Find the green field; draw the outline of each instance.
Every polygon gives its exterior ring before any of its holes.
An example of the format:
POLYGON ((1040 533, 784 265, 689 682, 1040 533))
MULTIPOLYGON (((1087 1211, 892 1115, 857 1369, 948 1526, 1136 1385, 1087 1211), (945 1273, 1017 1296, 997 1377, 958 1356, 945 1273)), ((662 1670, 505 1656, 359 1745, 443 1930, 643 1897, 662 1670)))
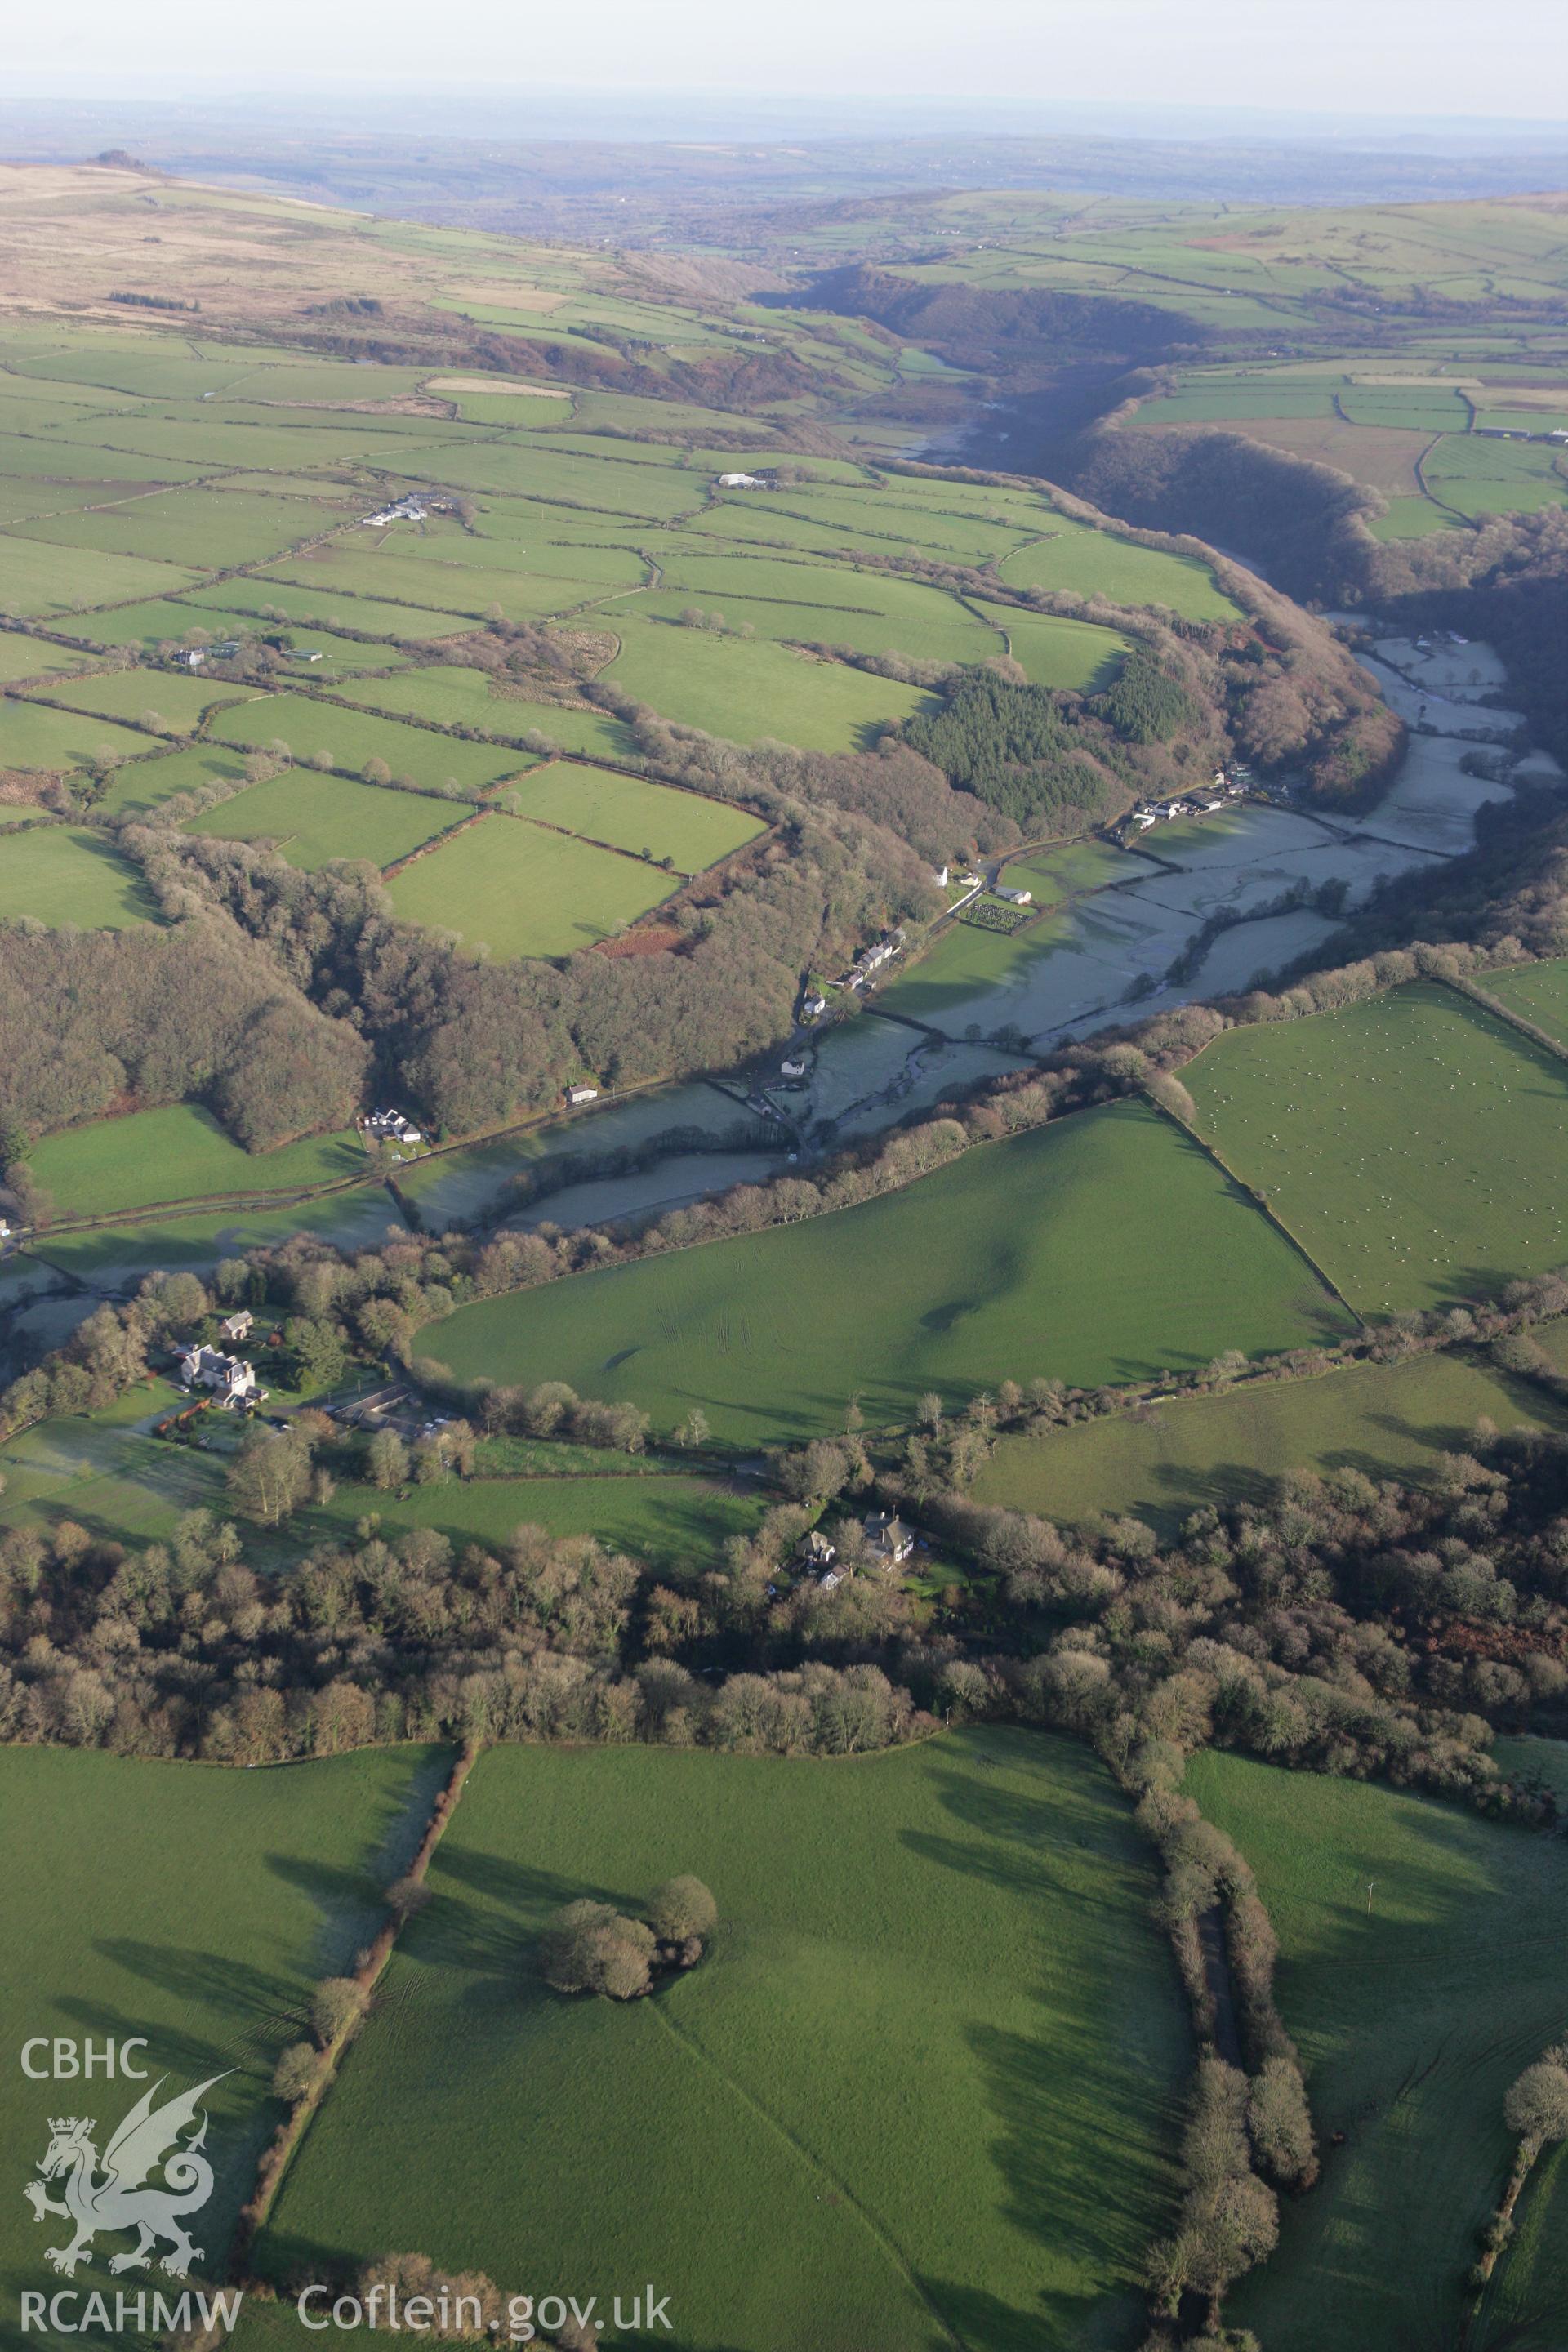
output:
POLYGON ((647 911, 678 887, 674 878, 658 868, 575 838, 497 814, 484 816, 395 877, 389 888, 395 908, 403 919, 454 932, 473 950, 482 943, 497 957, 560 957, 593 944, 647 911))
POLYGON ((1127 1513, 1169 1534, 1200 1507, 1267 1500, 1277 1479, 1294 1470, 1353 1468, 1372 1477, 1422 1482, 1432 1475, 1440 1454, 1466 1450, 1477 1422, 1486 1416, 1502 1429, 1527 1423, 1568 1427, 1544 1393, 1458 1354, 1444 1353, 1397 1365, 1360 1367, 1316 1378, 1251 1386, 1228 1394, 1162 1403, 1142 1415, 1118 1414, 1037 1437, 1004 1437, 975 1484, 976 1499, 1068 1522, 1127 1513))
POLYGON ((521 780, 506 791, 505 803, 521 815, 637 856, 646 850, 656 859, 669 858, 679 872, 694 875, 765 831, 763 820, 733 804, 590 765, 556 761, 521 780))
POLYGON ((431 795, 370 785, 349 777, 295 768, 251 787, 188 822, 185 830, 229 840, 273 841, 291 864, 310 871, 335 859, 363 859, 384 869, 463 821, 465 805, 431 795))
POLYGON ((15 630, 0 630, 0 684, 8 685, 37 678, 51 678, 58 673, 89 672, 98 667, 92 656, 15 630))
POLYGON ((999 576, 1014 588, 1039 587, 1089 596, 1100 594, 1114 603, 1132 606, 1156 604, 1168 606, 1184 619, 1229 620, 1237 617, 1237 608, 1217 585, 1211 571, 1197 559, 1145 548, 1110 533, 1069 522, 1066 517, 1048 515, 1043 520, 1049 535, 1005 557, 998 566, 999 576))
MULTIPOLYGON (((1323 2179, 1307 2199, 1283 2201, 1279 2251, 1237 2292, 1226 2311, 1232 2324, 1255 2326, 1273 2352, 1315 2352, 1338 2342, 1369 2352, 1458 2342, 1463 2308, 1459 2288, 1476 2252, 1476 2234, 1499 2196, 1511 2150, 1500 2110, 1511 2077, 1564 2030, 1563 1953, 1568 1932, 1568 1851, 1562 1843, 1390 1790, 1283 1770, 1212 1751, 1193 1759, 1185 1787, 1252 1864, 1280 1943, 1277 1993, 1285 2023, 1300 2046, 1324 2160, 1323 2179)), ((1564 2276, 1561 2239, 1552 2252, 1558 2294, 1564 2276)), ((1545 2347, 1559 2340, 1552 2334, 1512 2340, 1545 2347)))
POLYGON ((128 762, 119 768, 95 806, 110 814, 152 808, 178 793, 192 791, 213 782, 239 782, 245 775, 245 753, 226 745, 200 742, 128 762))
POLYGON ((83 715, 7 696, 0 699, 0 768, 29 772, 68 772, 86 765, 100 752, 122 759, 153 749, 153 740, 100 717, 83 715))
POLYGON ((904 2352, 955 2343, 1096 2352, 1136 2338, 1140 2255, 1170 2214, 1172 2132, 1187 2058, 1185 2025, 1169 1960, 1146 1914, 1154 1882, 1125 1808, 1095 1760, 1066 1742, 991 1728, 886 1755, 824 1763, 653 1750, 495 1748, 479 1763, 430 1873, 436 1901, 405 1936, 374 2019, 289 2176, 257 2257, 273 2275, 406 2244, 518 2288, 610 2296, 656 2280, 682 2352, 904 2352), (704 1965, 649 2001, 563 2001, 531 1973, 531 1936, 552 1906, 588 1891, 628 1901, 669 1870, 695 1870, 714 1887, 721 1921, 704 1965))
MULTIPOLYGON (((202 2218, 200 2278, 220 2284, 227 2239, 262 2148, 284 2112, 269 2095, 269 2073, 281 2048, 301 2032, 311 1982, 347 1965, 380 1916, 379 1892, 411 1858, 446 1765, 438 1752, 407 1747, 251 1772, 22 1746, 0 1752, 6 1836, 7 1898, 0 1922, 0 1996, 12 2065, 6 2102, 17 2191, 0 2206, 0 2263, 7 2306, 7 2340, 27 2341, 14 2326, 17 2293, 60 2284, 42 2258, 66 2224, 35 2221, 19 2185, 47 2143, 49 2116, 84 2109, 100 2118, 99 2147, 134 2100, 139 2085, 103 2079, 70 2086, 22 2074, 19 2048, 30 2037, 147 2037, 140 2063, 168 2078, 168 2095, 226 2073, 206 2101, 216 2189, 202 2218)), ((127 2238, 100 2238, 80 2287, 110 2288, 106 2259, 129 2246, 127 2238)), ((170 2286, 156 2272, 142 2282, 170 2286)))
POLYGON ((311 760, 325 751, 336 768, 358 772, 374 758, 382 760, 397 778, 405 775, 418 784, 438 786, 451 780, 463 787, 484 787, 516 772, 524 762, 515 751, 463 740, 365 711, 349 709, 300 694, 272 696, 217 715, 212 732, 225 740, 251 748, 282 740, 300 760, 311 760))
POLYGON ((1556 959, 1483 976, 1480 983, 1511 1010, 1557 1039, 1568 1053, 1568 959, 1556 959))
POLYGON ((689 1583, 719 1566, 727 1538, 753 1534, 765 1500, 696 1475, 668 1474, 629 1475, 623 1463, 614 1474, 484 1477, 413 1487, 398 1497, 347 1483, 340 1486, 330 1513, 308 1515, 300 1528, 304 1540, 350 1540, 356 1522, 371 1512, 379 1512, 384 1531, 433 1526, 460 1547, 468 1540, 500 1549, 521 1525, 537 1525, 554 1537, 594 1536, 609 1549, 628 1552, 671 1582, 689 1583))
POLYGON ((630 730, 608 713, 592 708, 534 702, 514 693, 494 693, 489 674, 473 667, 437 666, 415 669, 397 678, 374 678, 348 690, 346 698, 387 714, 464 724, 512 740, 536 730, 563 750, 586 757, 626 758, 637 750, 630 730))
POLYGON ((604 674, 605 679, 677 721, 746 744, 770 738, 809 749, 830 751, 862 748, 889 724, 936 706, 933 698, 917 689, 839 664, 818 661, 761 638, 744 641, 632 616, 627 606, 611 606, 597 616, 620 635, 621 650, 604 674))
POLYGON ((868 1423, 909 1422, 928 1389, 955 1403, 1006 1377, 1058 1376, 1076 1385, 1120 1381, 1205 1361, 1226 1346, 1258 1352, 1343 1328, 1343 1318, 1296 1255, 1175 1128, 1138 1106, 1112 1106, 966 1155, 944 1171, 860 1207, 476 1304, 424 1330, 416 1348, 466 1380, 569 1381, 582 1392, 636 1401, 665 1429, 699 1404, 723 1439, 763 1443, 840 1427, 847 1400, 858 1395, 868 1423))
POLYGON ((0 533, 0 610, 21 617, 89 611, 95 605, 175 593, 196 579, 197 572, 132 556, 51 544, 13 532, 0 533))
POLYGON ((1361 1313, 1430 1307, 1493 1294, 1510 1278, 1545 1271, 1568 1260, 1568 1199, 1561 1181, 1568 1121, 1568 1070, 1556 1057, 1437 982, 1404 986, 1342 1013, 1233 1029, 1183 1072, 1198 1108, 1200 1127, 1243 1181, 1265 1188, 1274 1209, 1361 1313))
POLYGON ((20 833, 0 836, 0 921, 28 918, 50 926, 119 929, 155 919, 156 908, 138 872, 119 856, 105 835, 84 827, 36 824, 20 833))
MULTIPOLYGON (((41 689, 49 698, 83 712, 129 721, 139 721, 146 711, 155 712, 167 730, 187 734, 196 727, 205 709, 216 704, 256 699, 260 689, 172 671, 111 671, 41 689)), ((137 741, 136 749, 146 749, 145 743, 137 741)))
POLYGON ((1148 878, 1151 870, 1147 863, 1095 836, 1008 860, 1001 879, 1008 886, 1031 888, 1037 904, 1043 907, 1110 884, 1148 878))
POLYGON ((364 1173, 366 1163, 363 1148, 353 1136, 317 1136, 256 1155, 241 1149, 205 1108, 183 1102, 76 1128, 45 1138, 28 1155, 35 1179, 53 1198, 57 1215, 98 1217, 157 1202, 182 1202, 210 1196, 303 1189, 364 1173))
POLYGON ((1112 629, 1078 620, 1029 614, 1013 606, 1005 606, 974 599, 974 606, 1005 638, 1005 648, 1024 668, 1030 684, 1073 691, 1098 691, 1111 685, 1130 641, 1112 629))

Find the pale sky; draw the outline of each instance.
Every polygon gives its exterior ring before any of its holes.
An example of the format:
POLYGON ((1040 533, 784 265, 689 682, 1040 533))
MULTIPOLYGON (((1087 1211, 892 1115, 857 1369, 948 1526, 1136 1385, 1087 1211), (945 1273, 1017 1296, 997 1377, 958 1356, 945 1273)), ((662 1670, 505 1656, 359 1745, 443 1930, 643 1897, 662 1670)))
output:
POLYGON ((0 34, 0 84, 15 100, 41 84, 96 95, 180 96, 214 83, 304 91, 329 82, 464 85, 490 92, 567 84, 618 91, 725 90, 888 98, 1002 99, 1049 105, 1080 101, 1429 116, 1562 117, 1568 113, 1568 6, 1563 0, 1510 0, 1500 10, 1464 0, 468 0, 448 10, 424 0, 268 0, 261 9, 196 0, 51 0, 49 6, 9 6, 0 34))

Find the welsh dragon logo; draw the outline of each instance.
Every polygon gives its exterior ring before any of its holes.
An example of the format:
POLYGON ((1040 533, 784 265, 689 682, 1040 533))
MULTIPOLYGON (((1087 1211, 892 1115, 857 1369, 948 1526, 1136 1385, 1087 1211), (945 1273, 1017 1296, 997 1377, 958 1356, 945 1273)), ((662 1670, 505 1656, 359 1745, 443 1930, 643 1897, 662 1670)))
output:
POLYGON ((170 2242, 159 2266, 168 2274, 182 2279, 205 2251, 194 2244, 183 2220, 204 2206, 213 2188, 213 2168, 202 2152, 208 2121, 199 2104, 221 2074, 154 2107, 153 2104, 166 2077, 159 2077, 119 2124, 100 2159, 93 2139, 96 2119, 78 2116, 50 2119, 50 2141, 37 2168, 41 2176, 23 2189, 37 2220, 60 2215, 75 2226, 70 2243, 45 2250, 47 2261, 67 2275, 91 2260, 90 2243, 99 2231, 138 2231, 138 2244, 109 2260, 113 2273, 148 2267, 160 2241, 170 2242), (200 2128, 183 2145, 177 2137, 200 2112, 200 2128), (54 2200, 46 2192, 47 2182, 63 2182, 63 2199, 54 2200), (143 2185, 162 2168, 163 2186, 143 2185))

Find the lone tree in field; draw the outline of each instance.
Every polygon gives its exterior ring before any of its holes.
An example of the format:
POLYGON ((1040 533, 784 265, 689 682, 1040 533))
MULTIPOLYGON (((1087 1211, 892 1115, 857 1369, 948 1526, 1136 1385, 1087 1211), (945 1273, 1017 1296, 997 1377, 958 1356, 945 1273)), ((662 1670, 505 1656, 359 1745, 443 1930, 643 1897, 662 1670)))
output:
POLYGON ((1471 2285, 1479 2290, 1489 2277, 1500 2253, 1513 2234, 1513 2212, 1526 2182, 1544 2146, 1568 2139, 1568 2042, 1552 2046, 1516 2077, 1504 2096, 1503 2110, 1507 2128, 1518 2137, 1518 2147, 1500 2202, 1482 2235, 1483 2252, 1471 2274, 1471 2285))
POLYGON ((668 1942, 683 1942, 691 1937, 707 1937, 718 1922, 718 1908, 714 1896, 704 1883, 687 1874, 668 1879, 655 1891, 647 1906, 647 1919, 659 1938, 668 1942))

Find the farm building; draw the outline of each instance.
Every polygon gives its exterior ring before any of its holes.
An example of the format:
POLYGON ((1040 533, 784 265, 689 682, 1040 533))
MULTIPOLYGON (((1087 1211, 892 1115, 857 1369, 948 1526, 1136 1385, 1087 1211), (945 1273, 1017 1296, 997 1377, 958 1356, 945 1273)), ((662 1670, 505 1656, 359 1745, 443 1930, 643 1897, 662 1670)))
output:
POLYGON ((1032 903, 1033 895, 1029 888, 998 885, 995 896, 1016 906, 1026 907, 1032 903))
POLYGON ((253 1365, 245 1360, 202 1344, 193 1343, 175 1348, 176 1363, 181 1380, 187 1390, 203 1388, 213 1391, 216 1402, 227 1410, 238 1406, 252 1407, 264 1402, 268 1392, 259 1387, 253 1365))
POLYGON ((728 488, 764 488, 772 486, 765 478, 744 472, 721 473, 717 478, 719 487, 728 488))

